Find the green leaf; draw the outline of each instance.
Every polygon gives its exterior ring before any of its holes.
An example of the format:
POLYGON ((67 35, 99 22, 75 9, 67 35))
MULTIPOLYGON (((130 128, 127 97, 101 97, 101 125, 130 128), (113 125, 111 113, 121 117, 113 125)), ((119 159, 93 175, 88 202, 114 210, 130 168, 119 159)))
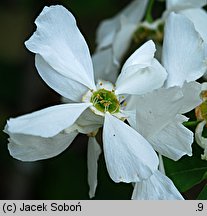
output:
POLYGON ((184 192, 188 190, 200 182, 205 179, 207 179, 207 161, 201 160, 201 154, 203 153, 203 149, 201 149, 195 142, 193 145, 193 155, 192 157, 186 156, 182 157, 179 161, 173 161, 167 158, 164 158, 164 161, 166 174, 174 183, 180 192, 184 192))
POLYGON ((207 184, 206 184, 200 193, 197 198, 197 200, 207 200, 207 184))

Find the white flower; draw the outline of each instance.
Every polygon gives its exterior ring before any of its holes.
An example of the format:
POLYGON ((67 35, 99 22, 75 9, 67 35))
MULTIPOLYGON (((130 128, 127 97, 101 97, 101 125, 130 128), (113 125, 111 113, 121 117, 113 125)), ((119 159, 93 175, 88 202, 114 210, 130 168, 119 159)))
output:
MULTIPOLYGON (((182 115, 182 114, 190 111, 201 103, 200 97, 201 85, 193 80, 200 77, 204 73, 203 61, 205 52, 203 46, 202 41, 189 20, 182 15, 172 13, 168 18, 166 22, 166 27, 165 31, 164 44, 163 61, 165 66, 168 70, 169 75, 164 87, 140 96, 132 96, 127 104, 125 114, 127 110, 129 118, 127 119, 130 124, 134 128, 147 139, 156 151, 165 156, 174 160, 178 160, 184 155, 192 156, 192 150, 191 146, 193 142, 193 133, 181 124, 189 119, 182 115), (180 35, 182 35, 182 40, 180 39, 180 35), (132 110, 136 107, 135 111, 132 110)), ((136 185, 134 194, 139 193, 140 189, 138 191, 136 188, 143 184, 146 184, 150 187, 156 188, 156 185, 160 181, 160 186, 164 181, 168 182, 163 187, 171 185, 171 196, 168 198, 176 199, 182 196, 178 195, 177 189, 173 190, 174 187, 172 182, 166 177, 158 177, 161 175, 155 174, 157 175, 137 184, 136 185), (156 184, 149 185, 154 182, 150 179, 156 179, 156 184)), ((163 189, 162 193, 146 194, 144 197, 141 191, 140 195, 132 195, 138 199, 154 197, 156 199, 167 199, 169 191, 163 189)))
POLYGON ((118 71, 120 67, 120 63, 125 53, 129 47, 131 40, 133 34, 143 17, 147 6, 148 0, 134 0, 125 8, 115 16, 113 18, 105 20, 100 24, 97 30, 97 49, 92 58, 94 64, 94 68, 99 79, 106 75, 109 81, 115 82, 118 75, 118 71))
MULTIPOLYGON (((125 63, 117 80, 115 85, 105 81, 99 81, 95 86, 92 62, 87 45, 83 37, 77 27, 75 19, 71 13, 61 6, 53 6, 49 7, 45 7, 36 20, 37 30, 25 44, 27 48, 35 54, 35 64, 39 74, 48 85, 63 96, 75 102, 67 104, 54 106, 29 114, 8 120, 5 130, 9 135, 9 150, 11 155, 16 158, 25 161, 31 161, 53 157, 66 149, 70 144, 79 131, 86 133, 92 133, 103 125, 103 146, 106 163, 109 174, 113 181, 118 182, 138 182, 151 176, 158 166, 158 159, 156 153, 148 142, 137 132, 122 121, 128 117, 124 110, 125 104, 123 100, 124 95, 141 95, 158 88, 162 86, 166 77, 166 73, 162 66, 154 59, 155 46, 152 41, 149 41, 133 53, 125 63)), ((88 151, 89 159, 88 164, 97 159, 100 152, 93 138, 88 144, 92 143, 88 151), (91 153, 90 148, 96 149, 96 156, 91 153)), ((97 174, 90 171, 92 176, 97 174)), ((94 162, 94 167, 96 168, 96 162, 94 162)), ((93 195, 93 187, 91 192, 93 195)))
POLYGON ((192 155, 192 150, 191 145, 193 142, 193 133, 181 124, 189 119, 182 115, 183 114, 192 110, 201 103, 200 97, 201 85, 193 80, 195 80, 201 77, 205 70, 203 65, 204 65, 205 52, 204 47, 199 35, 195 30, 193 24, 185 17, 179 14, 171 13, 166 21, 164 38, 163 53, 163 64, 169 74, 164 87, 141 96, 133 96, 128 104, 127 109, 133 109, 136 105, 136 118, 129 119, 129 123, 152 144, 153 148, 162 155, 177 161, 185 154, 192 155))
MULTIPOLYGON (((205 53, 204 44, 200 36, 196 31, 192 23, 184 15, 172 13, 168 17, 165 24, 164 45, 163 43, 162 62, 168 74, 164 87, 142 96, 133 96, 128 104, 127 109, 129 109, 136 105, 136 118, 132 117, 129 121, 132 126, 150 142, 153 147, 158 153, 167 157, 173 160, 177 160, 186 154, 190 156, 192 155, 192 150, 191 146, 193 142, 193 133, 182 125, 183 122, 189 119, 182 115, 182 114, 190 111, 201 103, 200 97, 201 85, 194 81, 202 76, 205 70, 205 65, 204 61, 205 57, 205 53)), ((171 180, 157 170, 149 179, 136 183, 133 193, 132 199, 183 199, 182 197, 173 184, 171 180)))

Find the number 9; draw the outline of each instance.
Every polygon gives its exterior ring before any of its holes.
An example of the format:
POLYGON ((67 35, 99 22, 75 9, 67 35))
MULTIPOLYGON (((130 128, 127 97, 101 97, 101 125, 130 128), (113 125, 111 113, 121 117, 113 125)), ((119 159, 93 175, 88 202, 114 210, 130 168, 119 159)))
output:
POLYGON ((198 211, 202 211, 203 209, 203 204, 202 203, 198 203, 198 211))

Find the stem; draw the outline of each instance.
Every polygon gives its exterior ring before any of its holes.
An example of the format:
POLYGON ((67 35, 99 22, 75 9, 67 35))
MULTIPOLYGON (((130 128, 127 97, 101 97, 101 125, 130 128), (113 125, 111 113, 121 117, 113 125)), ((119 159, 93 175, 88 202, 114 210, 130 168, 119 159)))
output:
POLYGON ((183 124, 184 126, 189 127, 198 126, 196 125, 202 121, 200 120, 195 120, 197 121, 193 121, 183 122, 183 124))
POLYGON ((145 20, 150 23, 154 22, 153 21, 153 18, 151 14, 154 2, 154 0, 150 0, 147 8, 146 13, 145 20))

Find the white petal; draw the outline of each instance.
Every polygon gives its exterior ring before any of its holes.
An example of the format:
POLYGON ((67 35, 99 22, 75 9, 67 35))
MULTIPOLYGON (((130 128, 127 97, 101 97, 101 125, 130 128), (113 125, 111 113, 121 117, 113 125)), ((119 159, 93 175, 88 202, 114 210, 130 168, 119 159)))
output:
POLYGON ((165 169, 163 159, 163 157, 160 153, 159 156, 159 165, 158 170, 163 174, 165 174, 165 169))
POLYGON ((7 129, 9 133, 27 134, 30 135, 45 137, 51 137, 57 135, 58 133, 66 128, 71 126, 86 108, 90 106, 90 104, 88 103, 80 103, 78 104, 68 104, 58 105, 43 109, 39 111, 38 111, 15 118, 11 118, 7 123, 7 129))
POLYGON ((126 117, 129 124, 132 128, 136 129, 137 128, 136 123, 136 109, 132 109, 134 110, 124 110, 123 112, 126 117))
POLYGON ((86 86, 91 89, 95 88, 94 80, 92 63, 88 47, 85 41, 76 24, 74 16, 62 6, 56 5, 58 6, 45 7, 42 12, 38 17, 35 22, 37 29, 35 33, 31 37, 25 44, 28 49, 33 52, 41 55, 44 60, 55 70, 63 76, 80 83, 86 86))
POLYGON ((200 8, 195 8, 197 9, 193 9, 183 10, 179 12, 182 14, 183 14, 189 18, 193 23, 195 27, 195 28, 201 36, 204 41, 207 42, 207 30, 206 25, 207 19, 207 15, 206 11, 200 8))
POLYGON ((167 4, 167 8, 169 9, 174 8, 181 8, 181 9, 193 7, 201 7, 207 4, 206 0, 166 0, 167 4))
POLYGON ((121 18, 121 24, 120 29, 117 33, 114 39, 114 41, 112 45, 114 58, 114 62, 118 62, 116 63, 119 64, 130 45, 133 34, 137 28, 137 23, 135 24, 130 24, 130 20, 129 20, 124 16, 122 17, 121 18))
POLYGON ((176 87, 172 87, 167 89, 161 88, 150 93, 146 94, 142 96, 132 96, 127 103, 127 110, 135 109, 137 110, 136 119, 136 128, 140 134, 147 138, 148 136, 152 136, 161 130, 177 116, 175 115, 189 112, 201 103, 200 97, 199 95, 201 91, 201 85, 196 82, 184 83, 183 88, 176 87))
POLYGON ((95 193, 97 185, 97 180, 98 164, 98 160, 101 153, 101 149, 95 138, 96 137, 89 137, 88 147, 88 151, 87 155, 88 159, 87 161, 88 171, 88 182, 90 190, 89 191, 89 197, 91 198, 95 196, 95 193))
POLYGON ((195 133, 195 139, 198 145, 204 149, 207 148, 207 138, 203 137, 202 135, 203 129, 206 124, 206 121, 203 121, 199 123, 196 128, 195 133))
POLYGON ((198 145, 204 149, 204 153, 202 155, 201 153, 201 158, 202 160, 206 160, 207 162, 207 138, 203 137, 202 135, 204 128, 206 125, 206 121, 203 121, 199 123, 196 128, 195 133, 195 139, 198 145))
POLYGON ((15 158, 22 161, 33 161, 45 159, 53 157, 59 154, 65 150, 72 142, 78 133, 77 131, 74 131, 70 133, 71 134, 60 133, 53 137, 47 138, 36 136, 20 134, 14 134, 7 132, 10 135, 8 147, 10 154, 15 158))
POLYGON ((149 41, 146 43, 131 55, 124 65, 118 78, 116 84, 116 94, 138 94, 138 95, 147 93, 162 86, 165 80, 167 75, 165 70, 153 56, 155 51, 155 47, 153 41, 149 41))
POLYGON ((86 134, 91 133, 97 130, 101 127, 102 127, 103 123, 103 117, 95 114, 95 113, 90 110, 92 109, 86 109, 77 120, 75 124, 76 125, 76 129, 81 133, 86 134))
POLYGON ((105 89, 109 91, 114 91, 115 88, 114 83, 113 85, 110 81, 100 80, 100 78, 97 82, 96 86, 97 90, 101 89, 105 89))
POLYGON ((94 68, 95 80, 101 79, 105 80, 110 81, 114 84, 118 76, 119 66, 114 63, 113 60, 113 56, 112 49, 110 48, 107 49, 98 51, 93 54, 92 59, 94 68))
POLYGON ((205 71, 204 58, 205 58, 204 45, 202 39, 196 31, 191 21, 183 15, 179 14, 171 13, 166 21, 165 28, 163 47, 163 51, 162 56, 163 64, 168 73, 168 78, 166 83, 166 87, 177 86, 182 86, 185 81, 189 82, 194 81, 199 78, 203 75, 205 71))
POLYGON ((158 165, 158 158, 156 154, 150 144, 139 134, 136 131, 120 120, 107 113, 106 112, 103 133, 103 140, 104 154, 108 171, 110 176, 114 182, 135 182, 140 181, 147 178, 157 169, 158 165))
POLYGON ((182 106, 180 110, 179 109, 179 113, 186 113, 192 110, 200 104, 202 103, 202 101, 200 97, 201 90, 202 86, 200 83, 196 82, 190 82, 188 83, 184 83, 182 90, 184 96, 182 100, 182 106))
POLYGON ((138 24, 139 21, 143 18, 148 1, 149 0, 134 0, 125 8, 118 14, 114 17, 111 19, 106 20, 102 22, 98 28, 97 33, 97 40, 98 48, 100 49, 104 48, 113 44, 117 31, 119 31, 122 17, 126 17, 128 20, 130 24, 138 24))
POLYGON ((151 40, 149 40, 140 47, 128 58, 123 66, 122 70, 117 82, 120 82, 120 79, 124 79, 122 77, 127 75, 125 70, 129 67, 136 65, 140 67, 138 68, 143 68, 148 67, 152 62, 153 57, 154 59, 154 54, 156 50, 154 42, 151 40))
POLYGON ((142 96, 132 96, 127 105, 127 109, 131 109, 136 108, 136 124, 138 132, 147 139, 151 135, 155 134, 165 127, 171 120, 175 118, 180 109, 182 105, 182 101, 183 95, 181 89, 178 87, 173 87, 168 89, 162 88, 149 93, 142 96))
POLYGON ((150 178, 141 182, 136 183, 135 186, 132 196, 132 199, 137 200, 183 200, 183 198, 173 183, 169 178, 158 171, 156 171, 150 178))
POLYGON ((82 97, 88 90, 89 89, 82 84, 71 79, 69 79, 60 73, 59 73, 55 70, 38 54, 36 54, 35 59, 35 64, 38 71, 43 80, 52 88, 60 94, 65 97, 73 101, 80 102, 82 98, 82 97))
POLYGON ((177 160, 181 158, 182 156, 188 154, 186 155, 192 156, 192 148, 191 146, 193 142, 194 137, 193 136, 193 132, 188 129, 182 124, 183 122, 188 120, 189 119, 184 116, 180 115, 177 115, 175 119, 167 125, 159 132, 151 137, 148 138, 148 140, 152 145, 154 149, 162 155, 163 155, 173 160, 177 160))

